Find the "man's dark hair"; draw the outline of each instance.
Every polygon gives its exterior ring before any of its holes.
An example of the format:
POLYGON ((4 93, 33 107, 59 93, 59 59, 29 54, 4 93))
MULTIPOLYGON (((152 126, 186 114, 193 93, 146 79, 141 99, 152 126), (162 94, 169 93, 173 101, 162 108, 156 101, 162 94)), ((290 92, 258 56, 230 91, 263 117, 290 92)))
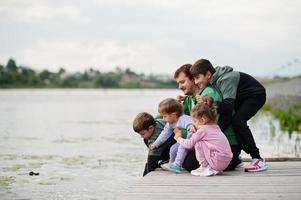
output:
POLYGON ((190 71, 189 71, 192 76, 194 77, 200 74, 203 74, 205 76, 208 71, 211 72, 212 76, 215 72, 215 69, 214 68, 210 62, 209 60, 204 59, 200 59, 198 60, 190 67, 190 71))
POLYGON ((179 68, 178 68, 174 74, 174 79, 177 79, 180 73, 183 72, 189 79, 193 79, 193 77, 190 73, 190 69, 192 65, 190 64, 185 64, 183 65, 179 68))

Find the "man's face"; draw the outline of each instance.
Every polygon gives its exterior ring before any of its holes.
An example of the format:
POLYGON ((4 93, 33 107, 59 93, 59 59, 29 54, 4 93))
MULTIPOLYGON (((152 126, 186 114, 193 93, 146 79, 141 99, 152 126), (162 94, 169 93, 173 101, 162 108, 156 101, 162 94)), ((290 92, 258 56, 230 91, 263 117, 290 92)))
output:
POLYGON ((193 92, 194 80, 189 79, 185 74, 184 72, 180 72, 177 78, 175 79, 178 84, 179 89, 181 89, 183 91, 184 95, 193 95, 193 92))

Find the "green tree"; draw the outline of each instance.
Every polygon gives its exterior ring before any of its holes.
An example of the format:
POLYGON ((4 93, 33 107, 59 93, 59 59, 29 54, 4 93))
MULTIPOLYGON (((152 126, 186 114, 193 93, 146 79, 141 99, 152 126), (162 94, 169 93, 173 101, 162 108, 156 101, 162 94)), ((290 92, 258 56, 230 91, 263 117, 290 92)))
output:
POLYGON ((15 61, 13 59, 9 59, 9 60, 6 66, 8 72, 16 72, 18 68, 15 61))
POLYGON ((15 61, 13 59, 9 59, 8 64, 7 62, 6 68, 8 79, 8 83, 17 84, 18 84, 18 83, 21 79, 21 77, 18 71, 18 68, 15 61))
POLYGON ((120 76, 119 76, 112 72, 108 72, 110 73, 101 74, 96 78, 95 85, 98 86, 108 88, 118 88, 119 86, 120 76))

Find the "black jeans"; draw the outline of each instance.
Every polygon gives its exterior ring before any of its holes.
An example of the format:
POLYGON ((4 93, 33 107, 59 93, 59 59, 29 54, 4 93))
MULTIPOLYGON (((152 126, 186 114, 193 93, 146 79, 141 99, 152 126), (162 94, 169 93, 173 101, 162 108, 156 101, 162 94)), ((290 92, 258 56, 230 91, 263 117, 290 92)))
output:
MULTIPOLYGON (((162 152, 160 156, 148 155, 147 159, 147 163, 145 164, 145 168, 143 173, 143 177, 144 176, 150 172, 156 170, 154 169, 161 167, 158 164, 158 163, 160 160, 164 161, 168 161, 169 159, 169 151, 171 146, 175 143, 176 143, 176 139, 175 141, 172 135, 171 137, 165 142, 169 144, 165 146, 167 147, 162 151, 162 152)), ((144 142, 147 146, 147 140, 144 140, 144 142)))
POLYGON ((247 124, 247 121, 256 114, 259 109, 263 106, 266 100, 266 94, 264 93, 265 94, 253 96, 254 97, 239 101, 238 99, 235 103, 235 112, 236 112, 232 119, 232 125, 238 141, 244 151, 252 156, 252 158, 261 158, 253 136, 252 133, 247 124))
POLYGON ((233 156, 231 161, 230 162, 228 166, 224 171, 228 171, 233 170, 235 169, 237 165, 241 163, 241 161, 239 157, 239 156, 241 152, 241 146, 239 145, 230 145, 233 156))

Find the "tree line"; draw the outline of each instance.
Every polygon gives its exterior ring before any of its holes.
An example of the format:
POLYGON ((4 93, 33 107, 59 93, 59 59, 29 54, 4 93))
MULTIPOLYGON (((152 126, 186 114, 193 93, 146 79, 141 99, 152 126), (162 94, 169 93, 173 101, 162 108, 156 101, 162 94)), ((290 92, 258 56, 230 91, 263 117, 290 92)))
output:
POLYGON ((118 67, 114 71, 108 72, 100 72, 99 70, 95 70, 91 68, 84 71, 83 73, 79 72, 73 73, 67 72, 64 68, 60 68, 57 72, 52 72, 46 69, 42 71, 38 72, 30 68, 22 66, 17 66, 17 65, 14 59, 9 59, 6 66, 0 65, 0 88, 176 88, 177 86, 176 82, 171 77, 160 75, 153 75, 137 74, 128 67, 124 70, 118 67))

